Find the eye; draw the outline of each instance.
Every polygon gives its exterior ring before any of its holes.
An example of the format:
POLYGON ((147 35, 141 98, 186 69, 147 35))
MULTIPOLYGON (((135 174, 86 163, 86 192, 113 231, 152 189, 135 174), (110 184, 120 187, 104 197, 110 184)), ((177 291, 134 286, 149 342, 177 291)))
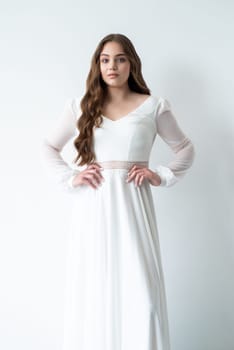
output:
MULTIPOLYGON (((124 62, 127 60, 123 57, 118 58, 116 60, 120 62, 124 62)), ((107 63, 108 61, 108 59, 106 58, 104 58, 100 61, 103 63, 107 63)))

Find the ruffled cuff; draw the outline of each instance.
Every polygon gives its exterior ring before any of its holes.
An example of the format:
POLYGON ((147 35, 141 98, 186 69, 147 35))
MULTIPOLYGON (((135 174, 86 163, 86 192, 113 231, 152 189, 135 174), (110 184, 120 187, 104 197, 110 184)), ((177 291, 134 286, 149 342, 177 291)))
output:
POLYGON ((177 178, 169 167, 161 166, 163 165, 158 165, 154 170, 159 176, 161 178, 161 182, 159 186, 163 187, 169 187, 175 184, 179 179, 177 178))

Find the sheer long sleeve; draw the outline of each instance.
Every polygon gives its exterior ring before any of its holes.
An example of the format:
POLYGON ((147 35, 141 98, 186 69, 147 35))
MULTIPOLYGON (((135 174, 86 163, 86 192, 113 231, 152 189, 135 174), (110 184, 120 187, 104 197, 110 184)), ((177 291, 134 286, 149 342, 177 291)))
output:
POLYGON ((174 153, 174 157, 170 163, 166 165, 159 165, 153 170, 161 177, 161 182, 160 186, 164 186, 169 187, 173 185, 183 178, 186 173, 193 163, 195 155, 195 150, 193 145, 191 141, 184 133, 181 129, 178 123, 171 110, 171 106, 168 100, 160 98, 156 112, 155 119, 157 131, 157 134, 164 140, 174 153))
POLYGON ((72 181, 74 177, 79 171, 78 169, 74 169, 70 166, 65 161, 61 155, 61 152, 66 143, 73 137, 76 135, 76 128, 77 114, 79 110, 77 107, 76 99, 70 98, 65 102, 64 108, 53 129, 51 130, 43 137, 41 147, 41 158, 44 168, 47 173, 61 188, 61 189, 69 192, 75 189, 72 185, 72 181))

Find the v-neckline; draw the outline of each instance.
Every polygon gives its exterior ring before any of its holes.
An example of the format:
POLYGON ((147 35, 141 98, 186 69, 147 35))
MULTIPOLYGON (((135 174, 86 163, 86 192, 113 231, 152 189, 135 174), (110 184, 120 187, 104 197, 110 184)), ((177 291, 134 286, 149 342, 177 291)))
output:
POLYGON ((111 122, 111 123, 115 123, 121 121, 123 119, 124 119, 131 114, 135 113, 139 109, 153 96, 149 95, 140 105, 130 112, 128 114, 124 115, 121 117, 115 120, 109 119, 111 118, 104 116, 102 113, 101 115, 104 119, 111 122))

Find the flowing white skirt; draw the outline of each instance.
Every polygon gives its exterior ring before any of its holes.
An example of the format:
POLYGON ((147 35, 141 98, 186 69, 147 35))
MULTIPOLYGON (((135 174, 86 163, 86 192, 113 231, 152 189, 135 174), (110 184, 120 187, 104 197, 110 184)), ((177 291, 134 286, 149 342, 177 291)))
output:
POLYGON ((169 332, 166 297, 160 250, 154 205, 151 190, 151 186, 148 181, 144 180, 141 186, 135 187, 134 182, 126 183, 128 168, 116 168, 106 167, 104 163, 98 163, 105 167, 102 172, 105 180, 97 189, 87 185, 81 185, 75 195, 67 248, 66 283, 64 309, 64 339, 63 350, 170 350, 169 332))

